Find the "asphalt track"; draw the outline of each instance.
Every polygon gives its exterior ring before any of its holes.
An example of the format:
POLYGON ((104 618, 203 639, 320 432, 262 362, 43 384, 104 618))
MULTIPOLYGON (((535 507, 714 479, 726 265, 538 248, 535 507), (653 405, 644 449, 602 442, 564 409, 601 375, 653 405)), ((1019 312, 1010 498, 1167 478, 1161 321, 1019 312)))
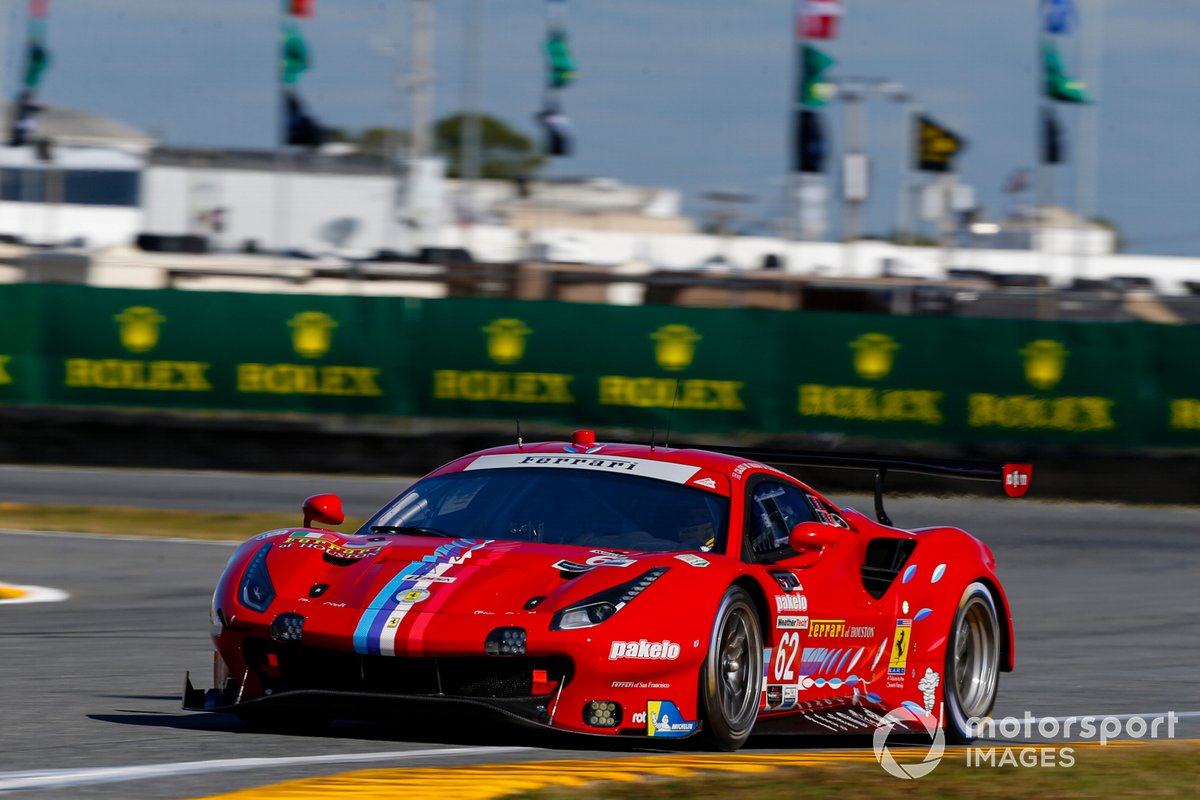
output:
MULTIPOLYGON (((230 717, 182 712, 177 702, 183 673, 189 669, 201 684, 211 669, 206 615, 212 586, 231 550, 219 543, 0 533, 0 582, 55 587, 70 593, 66 602, 0 605, 0 791, 26 797, 135 798, 200 797, 302 777, 365 769, 421 767, 629 755, 591 740, 534 737, 470 720, 414 718, 384 726, 340 723, 323 736, 255 734, 230 717)), ((1200 510, 968 499, 911 499, 889 502, 889 511, 900 526, 953 523, 974 532, 994 549, 1014 607, 1018 671, 1002 677, 997 717, 1179 713, 1176 738, 1200 737, 1200 523, 1200 510)), ((339 491, 351 513, 366 513, 398 491, 404 480, 3 468, 0 472, 0 501, 99 503, 166 507, 288 509, 316 490, 339 491)), ((769 752, 831 746, 828 740, 754 738, 747 751, 769 752)), ((869 508, 870 498, 854 497, 850 504, 869 508)))

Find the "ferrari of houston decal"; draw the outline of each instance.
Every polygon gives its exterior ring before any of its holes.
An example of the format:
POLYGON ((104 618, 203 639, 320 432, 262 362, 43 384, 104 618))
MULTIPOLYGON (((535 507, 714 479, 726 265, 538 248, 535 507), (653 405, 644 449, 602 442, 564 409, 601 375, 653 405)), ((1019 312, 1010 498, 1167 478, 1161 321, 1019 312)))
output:
POLYGON ((411 562, 397 573, 376 596, 361 616, 354 635, 354 648, 357 653, 371 655, 394 655, 396 636, 401 622, 413 606, 425 598, 429 586, 435 583, 434 579, 441 576, 455 566, 460 565, 476 550, 487 544, 488 540, 459 539, 437 548, 434 553, 423 557, 421 561, 411 562), (415 599, 404 599, 408 594, 415 599))

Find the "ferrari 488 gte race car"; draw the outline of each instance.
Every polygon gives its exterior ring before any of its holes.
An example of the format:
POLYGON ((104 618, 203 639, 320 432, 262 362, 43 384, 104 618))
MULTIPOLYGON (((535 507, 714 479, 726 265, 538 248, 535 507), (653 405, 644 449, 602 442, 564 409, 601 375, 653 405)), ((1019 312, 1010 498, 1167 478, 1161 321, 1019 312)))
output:
POLYGON ((959 529, 943 527, 905 531, 890 525, 882 505, 882 481, 888 469, 1001 481, 1011 497, 1025 493, 1031 471, 1027 465, 988 466, 725 449, 721 452, 596 442, 591 431, 578 431, 572 441, 511 445, 461 457, 419 480, 352 534, 330 531, 344 519, 336 496, 318 495, 304 502, 304 527, 262 533, 237 548, 216 587, 211 612, 216 687, 205 692, 185 684, 185 708, 236 712, 249 719, 381 717, 400 719, 486 707, 517 721, 576 733, 673 738, 697 735, 711 747, 734 750, 753 732, 865 733, 889 710, 905 707, 926 729, 939 724, 953 741, 970 738, 968 720, 991 712, 999 673, 1013 668, 1013 639, 1008 603, 988 547, 959 529), (767 463, 876 469, 876 520, 836 503, 767 463))

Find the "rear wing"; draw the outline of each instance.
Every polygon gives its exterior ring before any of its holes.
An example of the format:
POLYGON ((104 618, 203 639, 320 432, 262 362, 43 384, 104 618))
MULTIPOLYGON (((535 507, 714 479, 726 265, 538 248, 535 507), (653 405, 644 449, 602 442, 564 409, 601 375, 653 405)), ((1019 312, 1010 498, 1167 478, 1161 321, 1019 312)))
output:
POLYGON ((806 466, 875 471, 874 492, 875 513, 879 523, 893 525, 882 504, 886 477, 889 471, 922 474, 970 480, 1000 482, 1006 495, 1015 498, 1025 495, 1031 483, 1032 464, 1000 464, 980 462, 859 455, 847 455, 764 449, 720 447, 702 447, 713 451, 757 461, 774 466, 806 466))

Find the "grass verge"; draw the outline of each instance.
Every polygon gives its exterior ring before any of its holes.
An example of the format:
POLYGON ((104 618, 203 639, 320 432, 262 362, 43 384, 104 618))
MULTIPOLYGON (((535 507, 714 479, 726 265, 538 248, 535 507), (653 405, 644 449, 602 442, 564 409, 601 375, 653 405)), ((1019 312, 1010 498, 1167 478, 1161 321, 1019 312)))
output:
MULTIPOLYGON (((796 797, 878 798, 902 795, 906 798, 969 797, 973 799, 1028 797, 1082 798, 1194 796, 1200 779, 1200 742, 1118 742, 1105 747, 1083 747, 1072 750, 1073 766, 967 766, 963 753, 949 753, 931 774, 916 780, 901 780, 886 773, 874 760, 801 767, 786 767, 764 774, 727 774, 703 773, 687 779, 641 781, 637 783, 611 782, 588 785, 585 791, 589 800, 623 800, 632 796, 642 800, 688 799, 693 800, 779 800, 796 797)), ((563 800, 580 797, 581 788, 554 787, 509 796, 529 800, 563 800)), ((1002 759, 1000 748, 996 750, 996 762, 1002 759)), ((1014 757, 1020 759, 1020 748, 1014 748, 1014 757)), ((1035 753, 1042 749, 1035 746, 1027 748, 1035 753)))
MULTIPOLYGON (((106 534, 240 541, 263 531, 286 527, 299 527, 302 522, 299 512, 285 513, 257 512, 218 512, 99 506, 40 505, 15 503, 0 503, 0 528, 15 530, 61 531, 106 534)), ((353 532, 364 520, 360 518, 349 518, 338 529, 344 532, 353 532)))

